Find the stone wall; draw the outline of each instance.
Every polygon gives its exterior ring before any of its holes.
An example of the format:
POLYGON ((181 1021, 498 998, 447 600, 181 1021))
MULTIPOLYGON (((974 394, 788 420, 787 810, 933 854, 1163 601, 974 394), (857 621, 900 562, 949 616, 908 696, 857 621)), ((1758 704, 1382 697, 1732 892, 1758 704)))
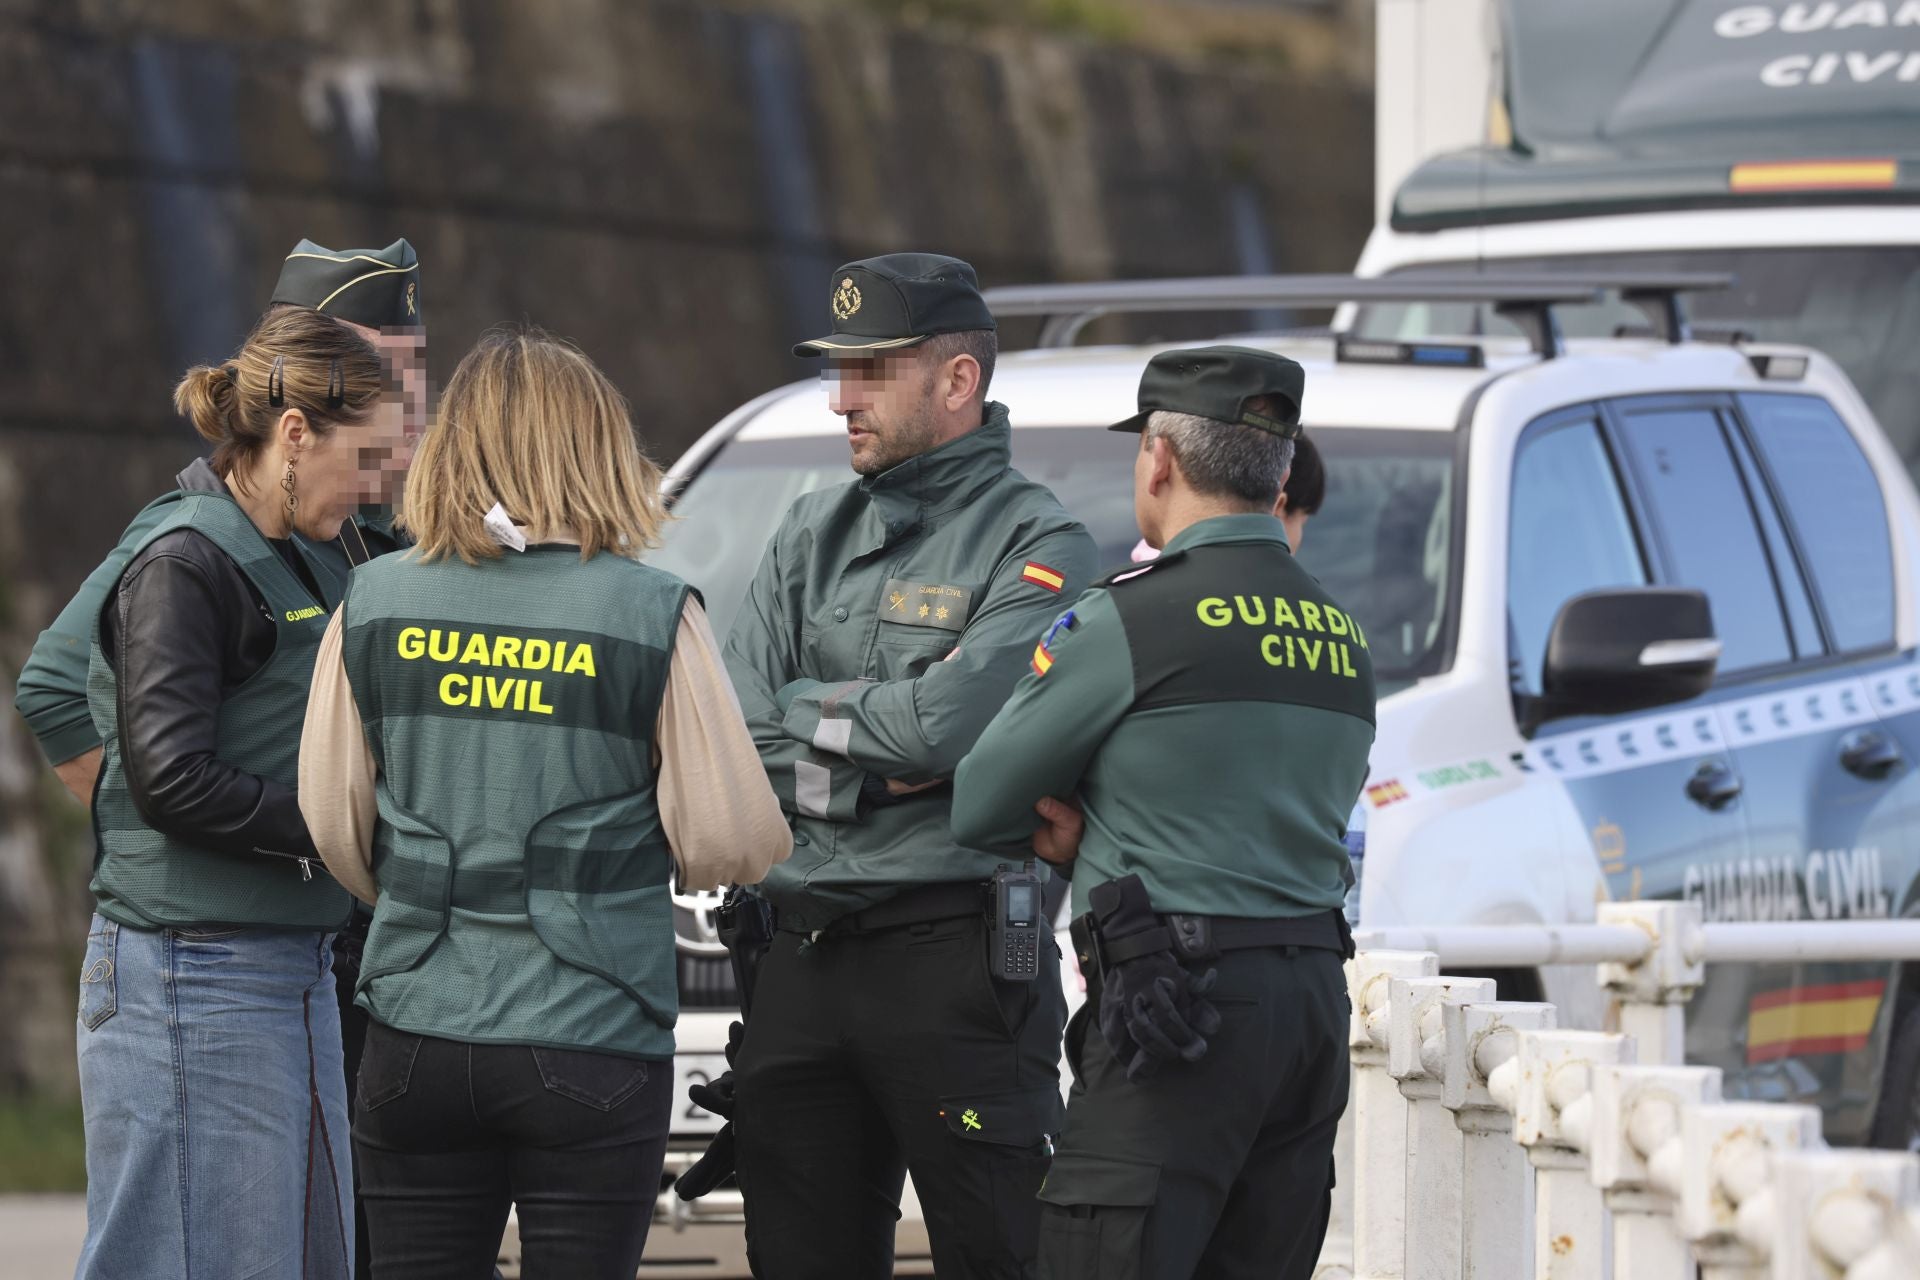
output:
MULTIPOLYGON (((31 641, 136 510, 195 449, 167 402, 180 368, 228 352, 266 298, 283 252, 304 234, 331 246, 380 245, 403 233, 418 247, 437 378, 488 324, 525 318, 577 340, 628 393, 649 447, 664 461, 736 403, 809 370, 785 351, 824 323, 827 273, 841 260, 902 248, 932 248, 972 259, 986 282, 1349 268, 1368 230, 1372 92, 1351 71, 1353 42, 1372 40, 1353 3, 1287 5, 1312 57, 1207 58, 1005 26, 963 30, 885 22, 874 4, 698 4, 675 0, 60 0, 0 0, 0 607, 0 706, 31 641)), ((0 740, 0 1027, 18 1021, 6 1002, 75 966, 84 918, 85 823, 51 792, 18 719, 3 717, 0 740)), ((0 1033, 0 1084, 65 1079, 70 1067, 49 1044, 70 1036, 70 985, 62 975, 52 1038, 0 1033)), ((1223 5, 1180 0, 1218 27, 1223 5)))

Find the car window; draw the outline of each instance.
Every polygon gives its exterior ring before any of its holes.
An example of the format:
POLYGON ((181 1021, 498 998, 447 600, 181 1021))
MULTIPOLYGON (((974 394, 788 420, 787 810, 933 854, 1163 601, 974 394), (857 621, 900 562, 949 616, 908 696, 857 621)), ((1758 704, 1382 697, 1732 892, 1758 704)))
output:
POLYGON ((1742 395, 1741 403, 1810 568, 1838 652, 1885 648, 1894 643, 1894 588, 1891 546, 1882 495, 1874 472, 1849 431, 1828 402, 1817 396, 1782 394, 1742 395))
POLYGON ((1781 601, 1756 524, 1749 493, 1735 465, 1719 415, 1710 407, 1634 408, 1621 407, 1621 431, 1634 466, 1634 474, 1658 530, 1658 543, 1663 553, 1663 580, 1672 585, 1701 589, 1708 595, 1715 631, 1723 646, 1720 671, 1731 672, 1789 661, 1792 656, 1781 601))
MULTIPOLYGON (((1453 503, 1454 435, 1445 432, 1310 427, 1328 468, 1327 500, 1309 525, 1299 560, 1367 631, 1377 684, 1382 696, 1443 668, 1453 600, 1453 503)), ((701 590, 716 634, 726 635, 767 545, 789 504, 804 492, 851 481, 844 436, 820 436, 730 443, 680 492, 662 544, 647 561, 681 576, 701 590)), ((1139 538, 1133 507, 1133 461, 1139 438, 1088 428, 1019 428, 1013 434, 1014 467, 1053 490, 1065 508, 1088 527, 1106 570, 1125 566, 1139 538)))
POLYGON ((1510 519, 1508 600, 1518 676, 1526 692, 1541 692, 1544 655, 1553 623, 1567 598, 1600 588, 1647 585, 1647 573, 1624 498, 1597 422, 1589 416, 1533 425, 1524 438, 1515 463, 1510 519))
POLYGON ((1820 657, 1825 651, 1805 573, 1784 525, 1777 505, 1751 448, 1737 431, 1729 434, 1747 491, 1752 495, 1769 557, 1785 608, 1796 658, 1820 657))

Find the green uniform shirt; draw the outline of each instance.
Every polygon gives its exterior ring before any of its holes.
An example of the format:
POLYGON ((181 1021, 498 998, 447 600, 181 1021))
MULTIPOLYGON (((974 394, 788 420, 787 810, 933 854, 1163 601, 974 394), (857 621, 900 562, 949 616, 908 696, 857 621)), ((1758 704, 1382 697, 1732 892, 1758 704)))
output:
POLYGON ((1159 561, 1114 575, 1077 599, 1032 654, 1032 668, 961 766, 955 781, 955 836, 970 846, 1023 853, 1039 821, 1033 809, 1039 798, 1080 796, 1087 825, 1073 875, 1076 911, 1084 911, 1093 886, 1138 873, 1158 911, 1257 918, 1295 916, 1341 905, 1349 879, 1344 827, 1364 780, 1374 731, 1374 685, 1365 634, 1291 557, 1280 521, 1265 515, 1234 515, 1199 521, 1171 540, 1159 561))
POLYGON ((1011 430, 1004 405, 990 404, 982 427, 877 476, 802 497, 788 510, 765 555, 728 640, 726 662, 771 782, 795 829, 791 859, 773 868, 762 888, 793 928, 816 929, 913 884, 984 880, 1001 859, 960 847, 949 828, 951 788, 940 787, 889 803, 883 780, 947 780, 1012 688, 1049 619, 1092 578, 1097 552, 1089 534, 1046 489, 1010 469, 1011 430))
MULTIPOLYGON (((157 500, 138 513, 115 548, 86 579, 49 628, 39 635, 16 683, 16 705, 51 764, 62 764, 102 745, 87 705, 87 677, 92 630, 128 563, 132 548, 140 544, 170 511, 178 490, 157 500)), ((292 540, 312 574, 329 610, 338 604, 345 589, 350 562, 340 540, 319 544, 295 534, 292 540)), ((342 532, 342 538, 362 537, 369 557, 382 555, 404 545, 384 524, 357 517, 342 532)), ((216 491, 212 472, 201 462, 181 473, 177 480, 189 492, 216 491)))

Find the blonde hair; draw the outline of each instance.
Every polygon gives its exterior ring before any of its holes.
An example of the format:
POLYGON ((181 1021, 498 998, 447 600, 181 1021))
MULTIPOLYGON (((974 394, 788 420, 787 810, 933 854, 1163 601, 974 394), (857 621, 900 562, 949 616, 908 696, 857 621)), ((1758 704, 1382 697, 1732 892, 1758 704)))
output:
POLYGON ((191 367, 173 391, 175 410, 189 418, 199 435, 214 444, 211 467, 244 487, 247 468, 271 443, 281 416, 288 410, 300 410, 317 436, 329 436, 338 424, 362 422, 374 409, 385 384, 382 362, 373 345, 338 321, 311 309, 286 307, 271 309, 257 322, 236 353, 223 365, 191 367))
POLYGON ((657 543, 666 515, 660 495, 661 471, 638 448, 626 399, 588 357, 572 345, 535 328, 503 328, 488 332, 455 370, 440 401, 438 419, 423 438, 409 474, 399 523, 416 538, 418 556, 427 562, 452 554, 470 564, 500 555, 501 547, 484 529, 483 518, 496 502, 537 536, 571 535, 580 542, 583 560, 603 550, 634 558, 657 543))

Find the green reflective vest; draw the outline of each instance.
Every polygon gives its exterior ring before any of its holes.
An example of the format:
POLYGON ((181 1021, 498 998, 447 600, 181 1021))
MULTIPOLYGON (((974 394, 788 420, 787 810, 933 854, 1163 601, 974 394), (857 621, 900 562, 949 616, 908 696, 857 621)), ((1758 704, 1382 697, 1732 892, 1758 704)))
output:
POLYGON ((380 890, 363 962, 357 1000, 388 1027, 469 1042, 543 1045, 660 1058, 672 1056, 677 997, 669 849, 656 802, 655 731, 687 585, 669 574, 607 552, 583 562, 576 546, 538 545, 477 564, 391 555, 355 570, 345 604, 345 666, 378 769, 374 871, 380 890))
MULTIPOLYGON (((347 921, 350 900, 346 892, 311 861, 266 850, 245 857, 199 849, 151 828, 139 814, 128 788, 118 729, 118 681, 102 652, 98 618, 94 621, 87 698, 105 751, 93 808, 100 849, 91 886, 102 915, 134 928, 223 924, 324 930, 338 928, 347 921)), ((128 563, 158 537, 186 527, 210 540, 235 563, 264 600, 277 627, 276 647, 268 663, 220 704, 217 737, 218 757, 254 775, 296 787, 299 743, 315 653, 328 620, 327 613, 230 497, 214 493, 175 494, 159 520, 129 533, 128 563)))

